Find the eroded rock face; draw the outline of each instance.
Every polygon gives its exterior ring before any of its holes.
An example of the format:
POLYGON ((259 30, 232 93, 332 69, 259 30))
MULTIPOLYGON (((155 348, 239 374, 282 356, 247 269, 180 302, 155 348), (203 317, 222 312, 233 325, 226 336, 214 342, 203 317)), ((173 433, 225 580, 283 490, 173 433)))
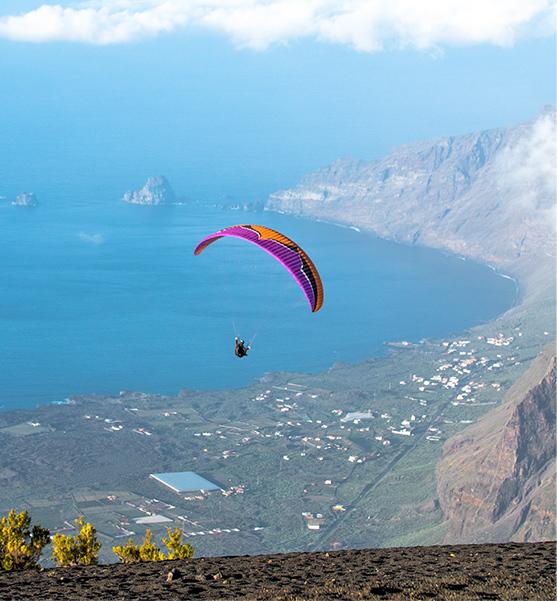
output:
POLYGON ((438 465, 437 481, 440 504, 449 524, 446 541, 472 542, 487 541, 530 541, 555 539, 555 424, 556 363, 553 347, 543 352, 523 376, 509 391, 503 404, 485 416, 475 424, 448 440, 445 444, 442 457, 438 465))
POLYGON ((534 255, 543 256, 546 251, 552 254, 555 240, 554 225, 555 171, 555 109, 548 108, 532 121, 517 126, 401 146, 384 158, 371 162, 342 160, 304 178, 293 188, 272 194, 266 204, 267 209, 308 216, 353 225, 373 231, 382 237, 408 243, 440 248, 506 267, 520 259, 534 255))
POLYGON ((34 207, 38 206, 38 199, 34 193, 22 193, 17 196, 16 199, 11 202, 12 205, 22 207, 34 207))
POLYGON ((156 206, 173 203, 176 200, 174 192, 167 179, 163 176, 148 177, 144 186, 139 190, 126 192, 123 197, 123 201, 132 204, 156 206))

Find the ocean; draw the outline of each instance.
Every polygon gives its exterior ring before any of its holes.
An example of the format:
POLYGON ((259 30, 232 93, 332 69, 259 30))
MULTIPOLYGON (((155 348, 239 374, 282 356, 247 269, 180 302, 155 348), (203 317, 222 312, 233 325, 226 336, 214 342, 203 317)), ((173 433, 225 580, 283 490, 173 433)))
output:
POLYGON ((495 317, 512 305, 516 294, 514 282, 498 275, 486 266, 432 250, 395 244, 352 229, 265 212, 253 213, 193 205, 162 207, 129 206, 99 190, 94 198, 57 202, 51 197, 34 210, 0 205, 3 235, 0 241, 0 408, 7 409, 61 401, 69 396, 84 393, 112 394, 124 390, 174 394, 181 389, 233 388, 243 386, 272 371, 319 371, 339 362, 355 362, 387 352, 385 342, 448 336, 495 317), (313 259, 324 282, 325 302, 322 311, 313 315, 302 293, 286 270, 268 255, 249 243, 231 239, 220 240, 199 256, 192 255, 195 245, 204 235, 234 223, 256 223, 275 228, 297 241, 313 259), (235 334, 253 343, 248 357, 239 361, 233 352, 235 334))

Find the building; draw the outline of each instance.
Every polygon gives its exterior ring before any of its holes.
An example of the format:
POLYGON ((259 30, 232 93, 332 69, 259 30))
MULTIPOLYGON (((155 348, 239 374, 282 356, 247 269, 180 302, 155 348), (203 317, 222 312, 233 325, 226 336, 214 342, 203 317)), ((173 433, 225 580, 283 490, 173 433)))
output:
POLYGON ((169 488, 178 494, 197 491, 206 492, 220 490, 220 487, 199 475, 194 472, 171 472, 169 473, 158 473, 150 474, 150 477, 156 480, 169 488))

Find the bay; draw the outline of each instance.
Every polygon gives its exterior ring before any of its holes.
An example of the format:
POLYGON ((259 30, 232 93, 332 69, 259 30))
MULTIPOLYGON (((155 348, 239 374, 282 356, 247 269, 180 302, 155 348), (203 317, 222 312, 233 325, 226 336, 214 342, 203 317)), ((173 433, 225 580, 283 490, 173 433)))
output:
POLYGON ((3 206, 0 213, 3 234, 0 243, 0 406, 5 409, 60 401, 73 394, 89 393, 112 394, 124 389, 174 394, 181 389, 235 388, 251 382, 270 371, 319 371, 337 362, 354 362, 386 352, 385 341, 446 337, 494 317, 511 306, 516 294, 514 282, 495 273, 489 267, 436 251, 391 243, 354 230, 271 213, 236 212, 195 205, 182 205, 163 208, 129 206, 115 200, 44 203, 34 211, 3 206), (293 237, 310 255, 322 274, 326 300, 321 312, 312 314, 300 289, 280 264, 254 246, 238 240, 223 239, 195 258, 192 250, 203 236, 233 223, 261 223, 293 237), (236 333, 254 344, 247 359, 238 360, 232 352, 236 333))

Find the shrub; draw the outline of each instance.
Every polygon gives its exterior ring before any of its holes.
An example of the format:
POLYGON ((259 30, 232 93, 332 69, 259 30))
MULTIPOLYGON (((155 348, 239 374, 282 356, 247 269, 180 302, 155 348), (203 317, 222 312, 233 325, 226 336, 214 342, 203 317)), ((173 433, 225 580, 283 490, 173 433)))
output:
POLYGON ((169 528, 167 530, 168 538, 163 537, 162 541, 168 550, 167 559, 171 560, 176 559, 187 559, 193 557, 194 549, 187 543, 182 542, 183 531, 179 528, 173 530, 169 528))
POLYGON ((0 518, 0 567, 6 571, 30 569, 37 567, 42 550, 50 541, 50 531, 36 524, 31 530, 31 519, 26 511, 18 513, 12 509, 7 516, 0 518))
POLYGON ((166 556, 152 540, 152 531, 148 528, 141 546, 136 545, 130 537, 125 546, 116 546, 111 549, 118 557, 122 563, 153 562, 158 561, 189 558, 193 556, 194 550, 189 544, 182 542, 183 531, 179 528, 173 530, 167 529, 168 538, 162 538, 163 542, 169 551, 166 556))
POLYGON ((73 537, 62 534, 57 534, 52 538, 53 546, 53 558, 58 566, 93 565, 98 563, 98 555, 102 544, 97 540, 96 529, 89 523, 85 523, 83 516, 76 520, 76 524, 80 527, 79 533, 73 537))
POLYGON ((144 562, 148 562, 161 561, 165 559, 164 555, 160 549, 158 548, 156 544, 152 542, 152 533, 150 529, 147 529, 144 540, 142 544, 139 549, 140 561, 144 562))
POLYGON ((131 538, 130 538, 125 546, 116 546, 112 548, 113 552, 118 556, 121 562, 126 563, 149 562, 161 561, 165 559, 164 555, 162 552, 152 540, 152 531, 148 528, 142 543, 140 546, 135 544, 131 538))
POLYGON ((123 546, 116 546, 112 547, 112 551, 116 554, 121 562, 127 564, 141 562, 139 546, 134 543, 133 539, 130 538, 127 543, 123 546))

